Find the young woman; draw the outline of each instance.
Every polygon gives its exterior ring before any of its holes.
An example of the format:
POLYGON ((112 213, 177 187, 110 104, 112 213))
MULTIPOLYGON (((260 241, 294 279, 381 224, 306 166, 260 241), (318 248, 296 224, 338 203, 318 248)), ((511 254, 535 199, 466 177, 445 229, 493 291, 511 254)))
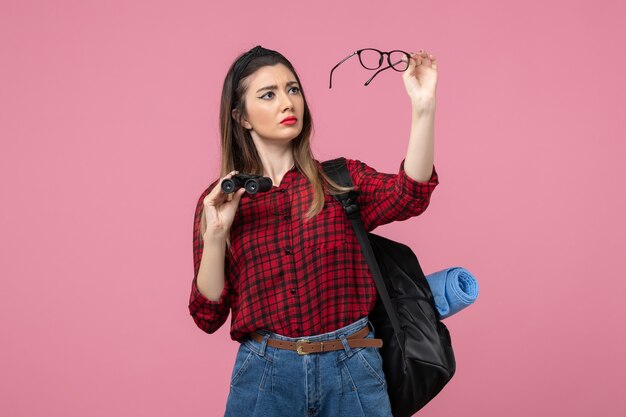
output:
MULTIPOLYGON (((332 194, 347 191, 326 177, 309 147, 313 125, 301 82, 292 64, 280 53, 257 46, 238 57, 229 70, 224 81, 220 109, 222 161, 220 177, 201 194, 196 207, 194 222, 194 276, 188 308, 196 324, 207 333, 212 333, 222 326, 232 310, 230 337, 240 343, 231 378, 225 416, 387 416, 392 416, 380 351, 381 342, 367 318, 376 301, 376 286, 351 225, 342 207, 332 194), (239 173, 256 174, 271 178, 273 185, 269 191, 249 194, 242 188, 229 195, 222 191, 220 182, 239 173)), ((411 54, 409 66, 403 73, 403 80, 413 106, 413 120, 407 154, 396 174, 380 173, 359 160, 346 159, 359 199, 362 219, 368 232, 380 225, 417 216, 425 210, 438 179, 433 163, 433 133, 436 75, 434 57, 422 54, 411 54)))

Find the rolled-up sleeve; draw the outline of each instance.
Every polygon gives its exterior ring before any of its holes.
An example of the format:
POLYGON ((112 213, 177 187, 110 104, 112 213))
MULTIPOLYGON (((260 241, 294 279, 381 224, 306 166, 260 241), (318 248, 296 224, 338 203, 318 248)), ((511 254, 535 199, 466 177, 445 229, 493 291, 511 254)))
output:
POLYGON ((194 321, 198 327, 207 333, 213 333, 223 325, 229 315, 231 302, 232 289, 229 278, 229 273, 231 261, 227 250, 224 263, 225 269, 225 285, 218 301, 210 300, 200 292, 197 286, 197 278, 203 251, 204 241, 201 232, 200 224, 204 198, 210 191, 213 187, 209 187, 203 192, 198 201, 195 212, 193 230, 193 248, 194 276, 192 281, 188 307, 191 315, 194 321))
POLYGON ((353 183, 357 186, 360 193, 358 200, 364 225, 367 231, 372 231, 378 226, 392 222, 405 220, 419 215, 425 211, 429 204, 432 192, 439 183, 438 175, 434 165, 430 179, 424 182, 417 181, 408 176, 404 168, 404 158, 401 163, 397 174, 389 174, 379 172, 359 160, 346 159, 347 165, 351 173, 353 183))

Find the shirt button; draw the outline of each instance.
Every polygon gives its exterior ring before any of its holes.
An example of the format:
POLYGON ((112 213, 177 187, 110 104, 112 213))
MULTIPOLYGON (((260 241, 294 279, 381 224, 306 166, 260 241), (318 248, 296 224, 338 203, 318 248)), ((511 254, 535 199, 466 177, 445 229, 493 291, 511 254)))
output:
POLYGON ((285 252, 285 254, 291 254, 291 251, 288 249, 286 249, 285 252))
POLYGON ((289 220, 290 218, 289 214, 288 216, 287 214, 285 217, 284 215, 284 220, 289 220))
POLYGON ((292 289, 290 290, 291 294, 296 294, 296 289, 292 289))
POLYGON ((284 188, 279 191, 283 192, 286 192, 286 189, 284 188))

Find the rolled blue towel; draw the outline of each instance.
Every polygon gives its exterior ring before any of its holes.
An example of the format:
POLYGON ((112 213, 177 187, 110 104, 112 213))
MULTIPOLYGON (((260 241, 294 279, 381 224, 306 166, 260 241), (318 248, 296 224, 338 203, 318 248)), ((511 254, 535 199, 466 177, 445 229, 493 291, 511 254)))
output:
POLYGON ((442 319, 446 318, 465 308, 474 302, 478 296, 479 290, 478 283, 472 274, 467 269, 460 267, 451 267, 425 276, 433 294, 436 307, 442 319))

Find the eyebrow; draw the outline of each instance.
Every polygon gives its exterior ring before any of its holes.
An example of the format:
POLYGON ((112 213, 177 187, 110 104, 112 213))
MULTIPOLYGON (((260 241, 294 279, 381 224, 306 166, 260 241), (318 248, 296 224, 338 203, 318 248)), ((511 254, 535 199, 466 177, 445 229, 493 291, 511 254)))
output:
MULTIPOLYGON (((276 89, 279 87, 276 85, 270 85, 261 88, 256 92, 258 93, 264 90, 271 90, 276 89)), ((297 81, 290 81, 286 83, 286 86, 289 86, 294 84, 298 84, 297 81)))

